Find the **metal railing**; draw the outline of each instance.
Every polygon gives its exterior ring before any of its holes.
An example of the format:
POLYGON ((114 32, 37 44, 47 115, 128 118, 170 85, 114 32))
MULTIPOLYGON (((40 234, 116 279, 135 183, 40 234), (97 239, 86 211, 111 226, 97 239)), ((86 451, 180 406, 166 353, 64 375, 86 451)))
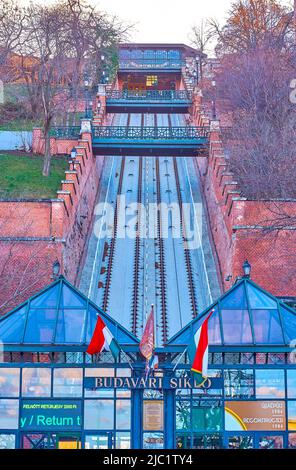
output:
POLYGON ((107 99, 118 100, 127 100, 143 101, 147 100, 156 101, 187 101, 191 99, 191 93, 189 93, 185 90, 141 90, 137 91, 131 90, 109 90, 106 95, 107 99))
POLYGON ((159 68, 163 69, 167 69, 176 68, 181 69, 184 64, 183 60, 177 59, 158 59, 160 60, 154 59, 121 59, 119 62, 119 69, 159 69, 159 68))
POLYGON ((80 126, 70 126, 66 127, 52 127, 50 130, 50 135, 51 137, 69 139, 75 139, 79 138, 80 134, 80 126))
POLYGON ((102 140, 106 139, 111 140, 143 140, 152 141, 150 140, 165 141, 194 141, 207 138, 209 133, 209 128, 205 127, 193 127, 189 126, 177 127, 149 127, 133 126, 129 127, 125 126, 104 126, 102 127, 95 127, 93 130, 93 138, 102 140))

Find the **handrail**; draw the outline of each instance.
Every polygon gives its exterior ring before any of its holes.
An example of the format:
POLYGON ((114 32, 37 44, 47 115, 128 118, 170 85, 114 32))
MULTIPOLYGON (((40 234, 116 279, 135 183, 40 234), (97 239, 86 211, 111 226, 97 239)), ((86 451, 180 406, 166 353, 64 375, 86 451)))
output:
POLYGON ((138 58, 140 59, 135 59, 129 58, 131 59, 120 59, 119 64, 119 69, 138 68, 145 68, 149 69, 158 68, 181 68, 184 64, 183 60, 177 59, 146 59, 138 58))
POLYGON ((194 127, 190 126, 176 127, 155 127, 149 126, 145 127, 139 126, 133 126, 129 127, 125 126, 99 126, 94 128, 93 129, 93 137, 102 139, 137 140, 175 140, 198 140, 202 138, 207 138, 210 130, 208 127, 194 127))
POLYGON ((191 100, 191 93, 189 93, 185 90, 137 90, 139 91, 131 90, 111 90, 106 93, 107 99, 111 99, 118 100, 122 99, 125 100, 136 100, 138 101, 143 100, 161 101, 168 100, 166 101, 187 100, 191 100))
POLYGON ((79 138, 80 134, 80 126, 63 126, 55 127, 57 126, 50 128, 50 135, 51 137, 60 138, 64 138, 75 139, 79 138))

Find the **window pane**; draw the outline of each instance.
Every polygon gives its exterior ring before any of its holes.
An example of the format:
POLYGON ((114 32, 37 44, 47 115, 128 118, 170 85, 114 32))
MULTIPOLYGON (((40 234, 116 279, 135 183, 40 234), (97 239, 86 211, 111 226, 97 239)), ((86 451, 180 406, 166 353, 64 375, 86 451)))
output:
POLYGON ((47 291, 42 294, 38 295, 35 299, 31 300, 30 305, 31 308, 41 307, 44 308, 54 308, 57 306, 57 302, 59 294, 59 289, 60 287, 58 283, 56 286, 50 287, 47 291))
POLYGON ((221 309, 247 309, 247 304, 244 285, 243 283, 236 287, 228 294, 222 299, 220 305, 221 309))
POLYGON ((20 370, 17 368, 0 368, 0 396, 5 397, 18 397, 19 395, 20 381, 20 370))
MULTIPOLYGON (((85 388, 85 397, 92 398, 98 397, 99 398, 113 398, 114 396, 114 389, 108 388, 97 389, 85 388)), ((112 368, 86 368, 85 371, 85 377, 114 377, 114 369, 112 368)))
POLYGON ((223 447, 223 443, 222 436, 219 434, 197 434, 199 435, 194 434, 193 437, 193 443, 192 448, 195 449, 219 449, 223 447))
POLYGON ((256 372, 256 394, 257 398, 285 398, 285 390, 284 371, 282 370, 267 369, 265 370, 258 369, 256 372))
POLYGON ((86 310, 74 309, 76 310, 66 309, 60 309, 58 315, 58 321, 55 342, 60 344, 67 343, 71 344, 82 343, 84 342, 85 333, 86 317, 86 310))
POLYGON ((289 433, 288 444, 289 448, 294 449, 296 449, 296 433, 289 433))
POLYGON ((85 400, 84 405, 85 406, 84 411, 85 412, 84 419, 84 428, 87 429, 105 430, 109 430, 114 428, 114 400, 85 400))
POLYGON ((190 401, 181 400, 177 400, 176 403, 176 429, 179 430, 190 430, 191 426, 190 417, 190 401))
POLYGON ((247 310, 222 310, 221 315, 223 327, 224 339, 225 344, 249 344, 253 343, 250 323, 249 314, 247 310))
POLYGON ((56 397, 82 397, 82 369, 76 368, 59 368, 54 370, 54 374, 53 395, 56 397))
POLYGON ((118 400, 117 398, 116 403, 116 428, 119 429, 124 429, 126 430, 130 429, 131 425, 131 401, 129 400, 118 400))
POLYGON ((177 434, 176 437, 176 448, 179 449, 191 449, 191 435, 189 434, 177 434))
POLYGON ((281 304, 280 309, 281 315, 283 322, 285 333, 288 341, 293 341, 296 337, 296 314, 292 312, 283 306, 281 304))
POLYGON ((51 370, 46 368, 24 368, 22 371, 22 395, 25 397, 51 397, 51 370))
POLYGON ((86 300, 71 288, 65 284, 63 284, 62 293, 60 303, 61 308, 70 307, 76 307, 84 309, 86 306, 86 300))
POLYGON ((230 436, 228 440, 228 448, 231 449, 249 449, 253 448, 253 437, 248 435, 240 435, 238 436, 230 436))
POLYGON ((251 309, 277 309, 277 302, 259 289, 252 285, 248 283, 247 284, 247 293, 249 301, 249 304, 251 309))
POLYGON ((15 435, 13 434, 0 434, 0 449, 15 449, 15 435))
POLYGON ((54 309, 32 309, 31 307, 28 316, 24 341, 27 343, 35 344, 44 343, 51 343, 53 338, 53 334, 56 324, 56 319, 57 311, 54 309))
POLYGON ((13 399, 0 399, 0 418, 1 428, 4 429, 18 429, 19 406, 19 400, 13 399))
POLYGON ((108 449, 108 435, 86 435, 85 438, 85 449, 108 449))
POLYGON ((233 369, 229 370, 224 370, 224 379, 225 397, 230 398, 249 398, 254 396, 254 381, 253 370, 245 369, 233 369))
POLYGON ((154 432, 155 433, 144 433, 143 438, 143 448, 146 449, 163 449, 164 445, 164 438, 162 433, 158 433, 154 432))
POLYGON ((13 344, 22 342, 23 337, 25 324, 26 314, 26 306, 21 308, 13 313, 0 323, 0 340, 5 344, 13 344))
POLYGON ((284 344, 282 330, 280 323, 279 315, 277 310, 252 310, 255 338, 256 343, 261 344, 284 344))
POLYGON ((220 402, 193 402, 192 413, 192 429, 196 431, 202 431, 204 430, 209 431, 220 431, 222 428, 222 407, 220 402))
POLYGON ((262 449, 283 449, 283 436, 277 436, 271 435, 273 436, 264 436, 259 438, 259 448, 262 449))
POLYGON ((116 436, 116 449, 131 449, 131 442, 130 433, 126 433, 122 432, 118 433, 117 431, 116 436))
POLYGON ((289 401, 288 404, 288 429, 292 431, 296 431, 296 401, 289 401))
POLYGON ((212 345, 221 344, 221 332, 220 325, 218 308, 216 308, 209 321, 208 326, 208 330, 209 344, 212 345))
POLYGON ((287 371, 287 397, 290 398, 296 398, 296 370, 294 369, 287 371))

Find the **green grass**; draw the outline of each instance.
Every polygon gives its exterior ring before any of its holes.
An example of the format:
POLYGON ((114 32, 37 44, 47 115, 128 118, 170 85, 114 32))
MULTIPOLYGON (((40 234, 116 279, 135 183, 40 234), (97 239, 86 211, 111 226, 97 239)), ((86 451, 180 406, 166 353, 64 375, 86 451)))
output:
POLYGON ((41 123, 36 121, 21 119, 17 119, 12 121, 0 124, 0 131, 32 131, 34 127, 40 127, 41 123))
POLYGON ((43 157, 27 155, 0 154, 0 198, 56 198, 56 190, 60 189, 60 182, 64 177, 64 172, 68 166, 67 158, 63 157, 53 157, 52 160, 50 176, 46 177, 42 176, 43 157))

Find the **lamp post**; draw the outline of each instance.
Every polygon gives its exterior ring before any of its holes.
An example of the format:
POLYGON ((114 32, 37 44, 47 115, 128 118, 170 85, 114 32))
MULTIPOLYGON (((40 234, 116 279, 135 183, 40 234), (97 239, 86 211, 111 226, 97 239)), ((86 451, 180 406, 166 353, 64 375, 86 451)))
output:
POLYGON ((87 78, 85 77, 84 83, 85 99, 85 118, 89 118, 89 100, 90 102, 89 93, 89 82, 87 78))
POLYGON ((59 261, 57 260, 53 263, 52 268, 52 274, 51 279, 55 280, 54 281, 58 279, 59 277, 60 270, 61 266, 59 261))
POLYGON ((244 276, 242 277, 246 278, 250 278, 251 268, 251 266, 247 259, 246 258, 245 263, 244 261, 242 268, 243 266, 244 276))
POLYGON ((216 81, 214 80, 212 80, 213 92, 212 109, 212 119, 215 120, 217 119, 216 106, 216 81))

